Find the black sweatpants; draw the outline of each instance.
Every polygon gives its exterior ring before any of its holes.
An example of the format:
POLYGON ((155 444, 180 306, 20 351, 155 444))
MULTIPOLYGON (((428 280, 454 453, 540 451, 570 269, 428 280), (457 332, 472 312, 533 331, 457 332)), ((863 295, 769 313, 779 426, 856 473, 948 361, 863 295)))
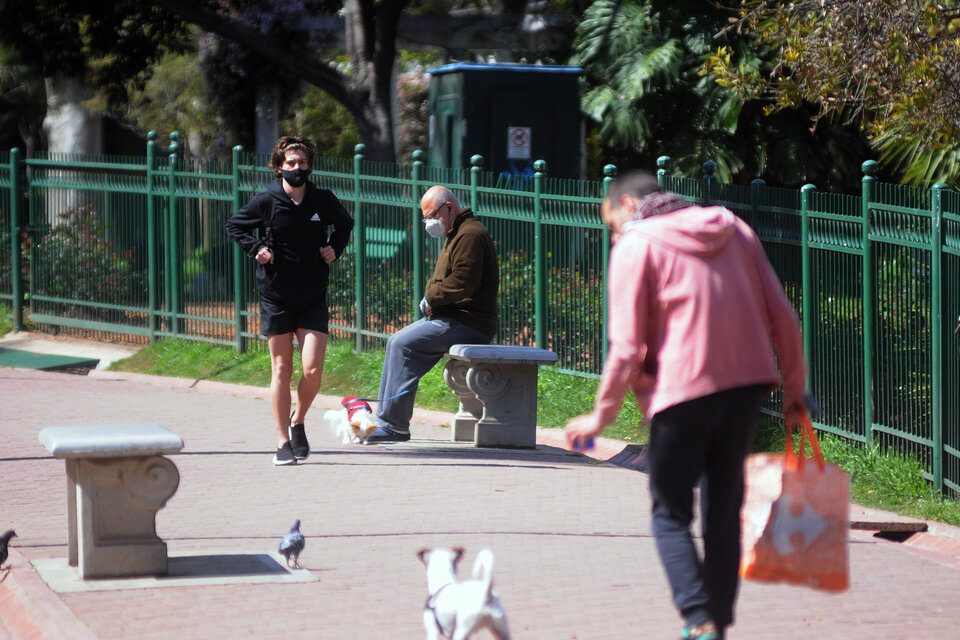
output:
POLYGON ((712 620, 722 629, 734 621, 734 606, 739 582, 740 546, 740 513, 744 491, 744 459, 751 449, 765 386, 750 386, 723 391, 674 406, 657 413, 651 420, 649 446, 647 454, 652 502, 652 525, 660 557, 672 589, 674 603, 689 626, 712 620), (705 557, 699 558, 690 530, 693 513, 693 490, 700 480, 701 519, 705 557))

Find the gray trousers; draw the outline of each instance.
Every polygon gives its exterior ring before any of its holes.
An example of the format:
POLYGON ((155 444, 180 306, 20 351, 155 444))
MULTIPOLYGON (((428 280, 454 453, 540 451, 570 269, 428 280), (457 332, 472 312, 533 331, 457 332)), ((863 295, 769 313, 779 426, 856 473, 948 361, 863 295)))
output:
POLYGON ((450 347, 455 344, 489 344, 494 337, 480 332, 454 319, 442 317, 422 318, 400 330, 388 339, 378 396, 377 421, 380 426, 399 433, 408 433, 419 379, 436 365, 450 347))

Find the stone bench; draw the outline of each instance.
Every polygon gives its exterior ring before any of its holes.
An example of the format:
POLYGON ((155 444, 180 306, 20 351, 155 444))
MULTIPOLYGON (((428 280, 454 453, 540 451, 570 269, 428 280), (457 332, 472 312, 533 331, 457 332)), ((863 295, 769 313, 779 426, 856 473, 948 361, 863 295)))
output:
POLYGON ((167 573, 167 546, 156 534, 155 514, 177 490, 180 475, 175 464, 162 454, 177 453, 183 448, 182 438, 162 425, 153 423, 90 426, 58 426, 45 428, 39 432, 39 440, 54 456, 65 460, 67 487, 68 565, 78 567, 80 579, 144 575, 162 575, 167 573))
POLYGON ((555 364, 558 358, 555 352, 533 347, 498 345, 458 344, 450 347, 446 355, 449 359, 444 369, 444 381, 460 398, 460 405, 452 426, 452 441, 473 441, 476 447, 501 447, 534 448, 536 444, 537 393, 538 366, 555 364))

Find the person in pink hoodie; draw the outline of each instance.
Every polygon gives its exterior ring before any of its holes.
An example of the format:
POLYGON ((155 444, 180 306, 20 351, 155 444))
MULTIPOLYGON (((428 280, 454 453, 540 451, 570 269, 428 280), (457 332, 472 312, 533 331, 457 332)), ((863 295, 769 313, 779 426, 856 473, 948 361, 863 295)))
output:
POLYGON ((566 434, 569 446, 581 450, 616 418, 627 390, 632 389, 650 430, 647 454, 652 504, 652 528, 677 609, 685 621, 684 638, 723 639, 725 628, 733 623, 740 564, 740 513, 744 491, 744 460, 751 448, 763 398, 782 383, 784 413, 789 416, 807 411, 804 398, 806 372, 799 321, 757 237, 746 223, 724 207, 700 207, 659 188, 655 177, 645 172, 630 172, 614 181, 601 207, 601 216, 616 237, 609 264, 609 350, 593 412, 569 420, 566 434), (693 492, 699 481, 704 552, 701 560, 692 540, 693 492))

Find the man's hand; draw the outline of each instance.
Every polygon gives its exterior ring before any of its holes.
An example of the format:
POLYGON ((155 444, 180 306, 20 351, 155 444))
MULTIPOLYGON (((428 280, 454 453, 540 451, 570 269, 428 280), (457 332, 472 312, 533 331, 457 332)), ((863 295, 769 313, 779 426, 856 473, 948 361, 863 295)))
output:
POLYGON ((802 418, 810 413, 806 399, 803 395, 790 393, 785 390, 783 398, 782 411, 785 420, 789 423, 798 423, 802 418))
POLYGON ((603 431, 603 426, 600 422, 596 414, 592 413, 578 416, 570 419, 566 425, 566 437, 568 449, 582 451, 589 449, 592 446, 590 442, 603 431))
POLYGON ((336 255, 334 249, 328 245, 323 247, 319 250, 321 256, 325 262, 330 263, 336 259, 336 255))
POLYGON ((267 247, 261 247, 257 253, 255 257, 256 261, 260 264, 273 263, 274 256, 271 250, 267 247))

